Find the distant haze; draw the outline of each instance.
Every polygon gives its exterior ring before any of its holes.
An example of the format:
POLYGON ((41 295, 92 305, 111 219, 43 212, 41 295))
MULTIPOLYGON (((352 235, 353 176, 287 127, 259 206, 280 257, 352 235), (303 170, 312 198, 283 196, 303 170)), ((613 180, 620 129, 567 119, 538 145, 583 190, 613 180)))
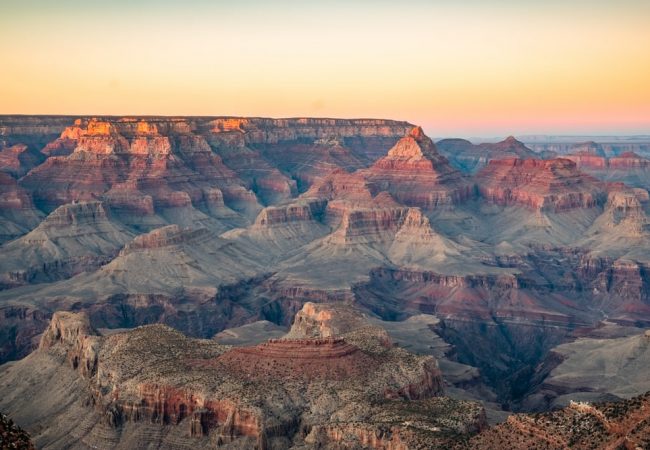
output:
POLYGON ((0 114, 116 114, 371 117, 400 119, 423 125, 433 136, 498 136, 529 134, 650 134, 650 3, 646 0, 546 2, 494 0, 448 1, 253 1, 157 1, 3 0, 0 4, 0 53, 4 57, 0 76, 0 114))

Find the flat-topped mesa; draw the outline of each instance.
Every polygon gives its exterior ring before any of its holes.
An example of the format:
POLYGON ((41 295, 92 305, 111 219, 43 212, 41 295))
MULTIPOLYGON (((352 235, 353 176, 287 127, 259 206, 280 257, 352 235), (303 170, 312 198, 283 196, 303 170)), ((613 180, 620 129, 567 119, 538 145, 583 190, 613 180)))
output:
POLYGON ((606 198, 605 185, 594 178, 579 171, 575 163, 567 159, 542 160, 509 158, 501 160, 493 160, 475 176, 480 194, 490 202, 505 206, 518 205, 536 209, 552 210, 557 212, 577 208, 588 208, 603 204, 606 198))
POLYGON ((595 169, 605 169, 608 165, 608 161, 606 157, 595 154, 571 154, 563 157, 563 158, 568 159, 574 162, 578 168, 595 169))
POLYGON ((216 363, 222 366, 224 370, 239 374, 247 378, 278 380, 313 380, 318 379, 336 381, 360 377, 372 370, 377 370, 381 364, 380 360, 363 352, 357 347, 347 342, 342 338, 329 337, 310 339, 270 339, 265 343, 252 347, 236 347, 217 358, 216 363))
POLYGON ((378 160, 370 168, 357 171, 367 180, 371 193, 376 194, 382 191, 387 191, 399 202, 409 206, 416 206, 429 210, 458 203, 470 197, 472 192, 471 186, 458 171, 452 168, 445 157, 438 153, 434 143, 425 135, 420 127, 415 127, 392 147, 386 156, 378 160))
POLYGON ((612 157, 608 160, 609 166, 612 169, 635 169, 639 168, 646 169, 650 169, 650 159, 645 158, 633 152, 625 152, 618 156, 612 157))
POLYGON ((235 348, 218 357, 217 361, 225 366, 229 370, 250 377, 279 380, 288 379, 304 379, 308 380, 317 379, 340 380, 352 377, 358 377, 370 370, 377 367, 378 362, 362 352, 356 347, 339 338, 325 338, 323 339, 272 339, 265 343, 254 347, 243 347, 235 348))
POLYGON ((633 152, 625 152, 617 156, 613 156, 608 158, 603 155, 599 154, 581 152, 568 155, 564 158, 574 161, 579 168, 590 169, 594 171, 612 169, 610 170, 646 169, 650 168, 650 159, 645 158, 633 152))
MULTIPOLYGON (((77 402, 76 416, 83 415, 87 423, 97 425, 101 434, 87 434, 99 445, 139 447, 154 444, 164 446, 169 432, 184 447, 211 443, 239 448, 286 448, 289 440, 301 445, 311 427, 341 423, 372 426, 375 414, 385 410, 387 402, 402 418, 400 424, 414 418, 421 422, 421 415, 410 412, 412 406, 426 413, 431 405, 452 406, 434 413, 443 421, 455 412, 453 403, 432 399, 442 394, 443 380, 435 359, 430 356, 418 356, 398 347, 376 345, 376 328, 362 320, 343 336, 290 339, 274 339, 253 347, 227 347, 210 340, 188 338, 168 326, 156 324, 97 337, 85 315, 65 312, 55 314, 41 341, 39 350, 12 369, 1 373, 3 394, 13 392, 18 399, 21 394, 50 409, 42 413, 48 422, 42 428, 59 434, 51 442, 64 440, 70 429, 60 430, 56 424, 70 422, 68 411, 45 401, 52 391, 64 390, 66 397, 77 402), (36 369, 44 369, 27 387, 22 380, 36 369), (108 431, 111 441, 102 440, 108 431)), ((321 314, 330 307, 329 318, 349 320, 348 313, 359 313, 341 305, 311 306, 305 312, 321 314)), ((399 442, 386 435, 387 446, 399 442)))
POLYGON ((573 145, 571 149, 571 155, 589 156, 587 155, 605 157, 606 153, 601 145, 593 141, 586 141, 588 142, 578 143, 573 145))
POLYGON ((172 148, 169 136, 160 135, 156 124, 143 121, 132 122, 122 121, 116 121, 110 122, 91 118, 81 130, 77 138, 77 144, 74 153, 113 154, 165 156, 171 153, 172 148))
POLYGON ((405 134, 413 126, 405 122, 377 119, 340 119, 318 118, 294 118, 284 119, 224 117, 210 120, 204 127, 215 135, 224 134, 224 138, 228 140, 228 135, 238 134, 242 137, 245 144, 276 144, 281 142, 298 141, 308 139, 312 141, 325 138, 386 137, 392 138, 405 134))

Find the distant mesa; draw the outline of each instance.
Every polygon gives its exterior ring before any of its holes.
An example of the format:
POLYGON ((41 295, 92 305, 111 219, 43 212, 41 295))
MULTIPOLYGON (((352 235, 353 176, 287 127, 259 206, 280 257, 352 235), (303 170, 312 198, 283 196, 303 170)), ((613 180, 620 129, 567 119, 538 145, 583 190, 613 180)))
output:
POLYGON ((606 196, 604 184, 594 178, 579 171, 575 163, 567 159, 542 160, 509 158, 500 160, 493 160, 475 176, 481 196, 491 202, 502 205, 517 205, 529 207, 535 209, 545 209, 555 211, 561 211, 576 208, 590 208, 604 203, 606 196))

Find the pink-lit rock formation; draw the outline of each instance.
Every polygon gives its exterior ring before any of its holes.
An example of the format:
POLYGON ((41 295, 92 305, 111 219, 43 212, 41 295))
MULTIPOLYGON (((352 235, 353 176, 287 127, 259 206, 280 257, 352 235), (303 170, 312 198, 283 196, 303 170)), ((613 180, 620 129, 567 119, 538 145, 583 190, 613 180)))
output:
POLYGON ((519 205, 535 209, 542 209, 556 211, 570 210, 576 208, 588 208, 603 204, 605 196, 604 186, 595 179, 579 171, 574 162, 564 159, 546 160, 535 160, 505 159, 491 161, 488 166, 479 172, 475 178, 481 195, 490 202, 501 205, 519 205))
POLYGON ((399 202, 409 206, 416 206, 428 210, 457 204, 470 197, 472 190, 470 185, 459 172, 452 168, 444 157, 437 152, 435 145, 424 133, 420 127, 414 128, 389 151, 387 156, 380 159, 369 168, 361 172, 367 181, 372 192, 377 193, 383 191, 387 191, 399 202))

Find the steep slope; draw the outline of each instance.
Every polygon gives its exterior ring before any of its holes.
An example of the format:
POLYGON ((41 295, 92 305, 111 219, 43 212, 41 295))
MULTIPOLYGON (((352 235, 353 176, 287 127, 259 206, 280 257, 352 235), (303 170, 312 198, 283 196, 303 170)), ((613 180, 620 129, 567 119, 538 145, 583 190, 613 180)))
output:
POLYGON ((83 202, 74 204, 63 205, 53 212, 31 232, 20 238, 6 244, 2 248, 2 259, 0 259, 0 288, 6 288, 20 285, 50 281, 67 278, 77 273, 94 270, 114 257, 118 252, 133 236, 119 224, 110 220, 100 202, 83 202))
POLYGON ((289 119, 223 118, 210 121, 211 128, 208 140, 224 158, 227 164, 232 162, 242 169, 243 176, 253 178, 257 187, 262 189, 265 184, 277 185, 281 180, 270 171, 259 170, 266 166, 255 163, 254 168, 251 162, 262 160, 294 179, 298 190, 302 192, 308 189, 314 181, 336 169, 354 170, 367 165, 384 154, 400 138, 413 127, 409 123, 374 119, 357 119, 353 120, 308 118, 289 119), (239 157, 243 153, 247 158, 239 157))
POLYGON ((36 209, 33 203, 31 195, 19 186, 14 178, 7 174, 0 172, 0 244, 24 234, 38 225, 43 216, 41 212, 36 209))
POLYGON ((434 143, 425 135, 420 127, 415 127, 393 147, 389 151, 387 155, 374 163, 371 167, 360 172, 368 182, 370 188, 373 194, 386 190, 397 201, 408 206, 415 206, 427 210, 449 206, 460 202, 471 196, 471 186, 460 173, 451 167, 445 157, 438 153, 434 143))
POLYGON ((173 446, 229 445, 235 448, 329 448, 363 446, 367 448, 421 448, 444 448, 460 438, 480 430, 485 424, 484 413, 478 405, 437 396, 442 393, 440 374, 434 359, 427 356, 415 356, 392 346, 384 332, 361 321, 331 337, 287 338, 271 340, 258 346, 230 348, 211 341, 190 339, 164 326, 154 325, 103 337, 96 334, 84 315, 58 312, 41 339, 38 351, 21 361, 0 368, 0 407, 11 412, 19 423, 32 431, 36 445, 54 448, 132 448, 144 445, 173 446))
POLYGON ((647 368, 650 363, 650 333, 638 332, 628 337, 608 338, 580 338, 574 342, 563 344, 553 349, 551 357, 560 361, 550 374, 535 397, 555 406, 566 404, 571 399, 578 400, 597 401, 605 396, 628 399, 646 392, 650 390, 650 381, 647 377, 647 368))
POLYGON ((100 198, 114 187, 119 186, 142 192, 152 197, 154 208, 162 210, 182 206, 191 206, 209 214, 205 199, 204 190, 216 187, 222 191, 229 206, 245 214, 254 214, 260 209, 254 194, 243 186, 234 173, 224 165, 219 157, 214 154, 204 138, 193 133, 191 124, 181 119, 162 119, 140 120, 127 118, 106 120, 94 119, 78 119, 72 128, 62 134, 76 141, 75 149, 69 156, 52 156, 41 165, 29 172, 21 181, 21 185, 34 192, 36 203, 46 210, 51 210, 60 204, 78 200, 91 200, 100 198))
MULTIPOLYGON (((20 335, 19 352, 25 354, 31 337, 40 333, 45 325, 43 321, 57 308, 66 310, 73 309, 87 311, 97 327, 120 328, 158 322, 170 324, 195 336, 208 337, 228 326, 241 325, 248 319, 260 317, 261 299, 251 305, 238 303, 237 290, 263 281, 270 255, 239 246, 218 237, 215 233, 205 229, 191 230, 172 225, 136 237, 123 248, 113 260, 92 272, 79 274, 66 280, 48 284, 24 286, 0 292, 0 310, 5 317, 7 330, 20 335), (34 314, 39 320, 31 320, 34 314)), ((2 339, 2 345, 13 345, 11 332, 2 339)))

